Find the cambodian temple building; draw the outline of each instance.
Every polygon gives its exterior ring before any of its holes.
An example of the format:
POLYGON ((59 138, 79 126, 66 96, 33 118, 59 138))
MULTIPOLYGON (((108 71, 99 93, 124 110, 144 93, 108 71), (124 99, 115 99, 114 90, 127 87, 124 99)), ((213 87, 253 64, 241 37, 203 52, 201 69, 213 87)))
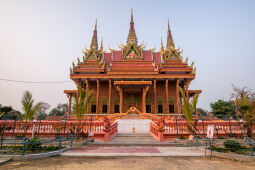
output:
MULTIPOLYGON (((161 39, 161 47, 159 51, 155 51, 155 49, 146 49, 144 44, 139 44, 135 31, 132 11, 129 32, 127 38, 126 44, 121 44, 118 50, 110 49, 110 52, 104 52, 102 41, 100 47, 98 46, 97 31, 97 24, 96 22, 90 47, 91 48, 83 50, 83 60, 78 59, 78 64, 73 64, 73 68, 70 69, 70 77, 77 85, 80 84, 88 92, 93 90, 93 97, 88 109, 88 114, 104 114, 125 113, 133 106, 142 113, 162 114, 177 114, 181 113, 181 99, 179 87, 183 87, 186 92, 186 96, 191 97, 196 93, 201 93, 201 90, 189 90, 189 85, 196 75, 196 68, 193 67, 194 63, 188 66, 188 58, 184 62, 182 55, 182 50, 176 48, 171 32, 169 23, 168 21, 167 40, 166 48, 163 44, 161 39)), ((71 111, 71 103, 72 97, 78 92, 75 90, 64 90, 69 98, 69 114, 71 111)))

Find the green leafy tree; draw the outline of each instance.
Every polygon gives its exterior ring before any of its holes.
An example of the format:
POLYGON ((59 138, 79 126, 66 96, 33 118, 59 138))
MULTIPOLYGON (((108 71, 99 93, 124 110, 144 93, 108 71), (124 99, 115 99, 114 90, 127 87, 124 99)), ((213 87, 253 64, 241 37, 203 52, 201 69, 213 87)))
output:
POLYGON ((226 118, 231 116, 232 117, 235 119, 236 119, 236 115, 235 106, 233 101, 228 101, 218 100, 217 102, 213 103, 210 104, 210 106, 212 110, 212 114, 216 117, 221 119, 226 118))
POLYGON ((202 115, 207 115, 208 113, 209 112, 201 108, 197 108, 197 112, 201 114, 202 115))
POLYGON ((246 87, 240 88, 233 86, 233 88, 234 92, 231 95, 231 99, 233 99, 235 104, 238 115, 238 117, 244 119, 244 126, 247 130, 247 135, 252 138, 253 136, 253 127, 255 120, 255 93, 250 89, 246 87))
POLYGON ((186 95, 183 89, 180 86, 180 90, 182 97, 183 103, 182 107, 182 111, 187 121, 187 127, 190 133, 190 134, 195 135, 196 135, 197 127, 196 129, 197 122, 197 118, 194 123, 193 116, 195 113, 195 111, 199 95, 196 93, 191 101, 191 103, 188 99, 187 101, 186 95))
POLYGON ((50 114, 49 112, 49 116, 61 116, 65 115, 66 112, 68 112, 68 104, 67 103, 61 104, 62 103, 58 104, 56 108, 51 109, 50 114))

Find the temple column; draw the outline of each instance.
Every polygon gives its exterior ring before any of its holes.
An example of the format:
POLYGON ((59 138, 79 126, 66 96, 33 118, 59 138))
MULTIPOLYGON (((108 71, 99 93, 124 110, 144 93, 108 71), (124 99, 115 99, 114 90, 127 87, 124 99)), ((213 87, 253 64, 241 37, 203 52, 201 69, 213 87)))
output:
POLYGON ((117 86, 117 90, 119 91, 120 101, 119 105, 120 107, 120 113, 122 113, 123 99, 123 89, 121 87, 117 86))
POLYGON ((169 98, 168 91, 169 93, 168 86, 168 79, 166 79, 165 82, 166 98, 165 106, 166 110, 165 108, 167 114, 168 112, 169 114, 169 105, 168 107, 169 102, 169 98))
POLYGON ((158 113, 157 112, 157 108, 156 97, 156 79, 154 79, 154 114, 158 113))
POLYGON ((67 96, 69 100, 69 105, 68 109, 69 115, 71 115, 71 111, 72 103, 72 94, 71 94, 67 95, 67 96))
POLYGON ((146 95, 149 88, 149 86, 143 88, 142 99, 142 113, 146 113, 146 95))
POLYGON ((100 113, 99 112, 99 79, 97 79, 97 89, 96 102, 96 114, 100 113))
MULTIPOLYGON (((86 100, 87 100, 89 92, 89 82, 87 78, 86 80, 86 100)), ((87 113, 89 113, 89 107, 87 107, 87 113)))
POLYGON ((179 90, 179 79, 177 79, 176 82, 176 99, 177 113, 178 115, 181 111, 181 108, 180 103, 181 105, 180 101, 180 98, 179 93, 180 95, 179 90))
POLYGON ((187 101, 189 101, 189 95, 188 90, 190 82, 188 81, 189 80, 185 81, 185 89, 187 101))
POLYGON ((109 80, 109 87, 108 100, 108 114, 112 113, 111 112, 111 99, 112 87, 112 83, 110 78, 109 80))

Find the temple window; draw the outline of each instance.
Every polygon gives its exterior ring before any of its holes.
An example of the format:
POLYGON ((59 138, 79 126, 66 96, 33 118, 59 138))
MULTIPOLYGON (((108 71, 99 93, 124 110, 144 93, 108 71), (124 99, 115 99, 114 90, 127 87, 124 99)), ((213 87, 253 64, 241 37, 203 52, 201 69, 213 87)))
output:
POLYGON ((107 113, 107 105, 103 105, 103 109, 102 107, 103 113, 107 113))
POLYGON ((175 105, 171 104, 169 106, 169 111, 170 113, 174 113, 174 106, 175 105))
POLYGON ((158 113, 163 113, 163 106, 162 105, 158 105, 158 113))
POLYGON ((146 113, 151 113, 151 105, 146 105, 146 113))
POLYGON ((96 105, 93 104, 91 107, 91 113, 96 113, 96 105))
POLYGON ((114 108, 114 113, 120 113, 119 105, 115 105, 114 108))

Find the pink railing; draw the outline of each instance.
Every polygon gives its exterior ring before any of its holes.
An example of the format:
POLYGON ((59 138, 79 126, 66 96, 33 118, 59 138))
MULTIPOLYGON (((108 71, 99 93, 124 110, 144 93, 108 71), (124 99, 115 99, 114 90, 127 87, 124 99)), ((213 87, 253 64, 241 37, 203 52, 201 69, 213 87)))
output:
MULTIPOLYGON (((214 125, 214 136, 217 137, 221 136, 223 137, 227 137, 231 135, 234 137, 239 137, 243 135, 243 133, 246 134, 246 133, 245 129, 244 132, 242 126, 238 121, 231 121, 229 127, 229 121, 200 121, 197 123, 196 130, 196 134, 201 136, 202 137, 203 137, 207 135, 207 129, 208 125, 214 125)), ((178 120, 177 125, 175 121, 170 121, 164 122, 164 124, 163 128, 160 128, 159 125, 155 122, 151 122, 150 127, 150 134, 159 141, 171 140, 177 138, 178 136, 182 136, 187 138, 190 134, 187 127, 187 121, 183 121, 179 121, 178 120)), ((253 132, 255 135, 255 124, 253 127, 253 132)))
POLYGON ((32 121, 26 121, 28 122, 22 121, 0 121, 0 127, 4 129, 3 137, 4 136, 9 136, 7 137, 13 136, 13 137, 17 136, 26 135, 27 137, 31 137, 32 135, 33 127, 34 125, 34 135, 37 136, 39 132, 39 137, 48 137, 63 136, 67 136, 71 134, 78 127, 80 127, 81 131, 85 133, 90 133, 94 134, 94 138, 98 140, 101 140, 108 141, 117 134, 117 124, 116 122, 112 122, 109 127, 106 128, 103 120, 99 121, 80 121, 82 122, 74 121, 40 121, 42 122, 36 121, 35 123, 32 121))

